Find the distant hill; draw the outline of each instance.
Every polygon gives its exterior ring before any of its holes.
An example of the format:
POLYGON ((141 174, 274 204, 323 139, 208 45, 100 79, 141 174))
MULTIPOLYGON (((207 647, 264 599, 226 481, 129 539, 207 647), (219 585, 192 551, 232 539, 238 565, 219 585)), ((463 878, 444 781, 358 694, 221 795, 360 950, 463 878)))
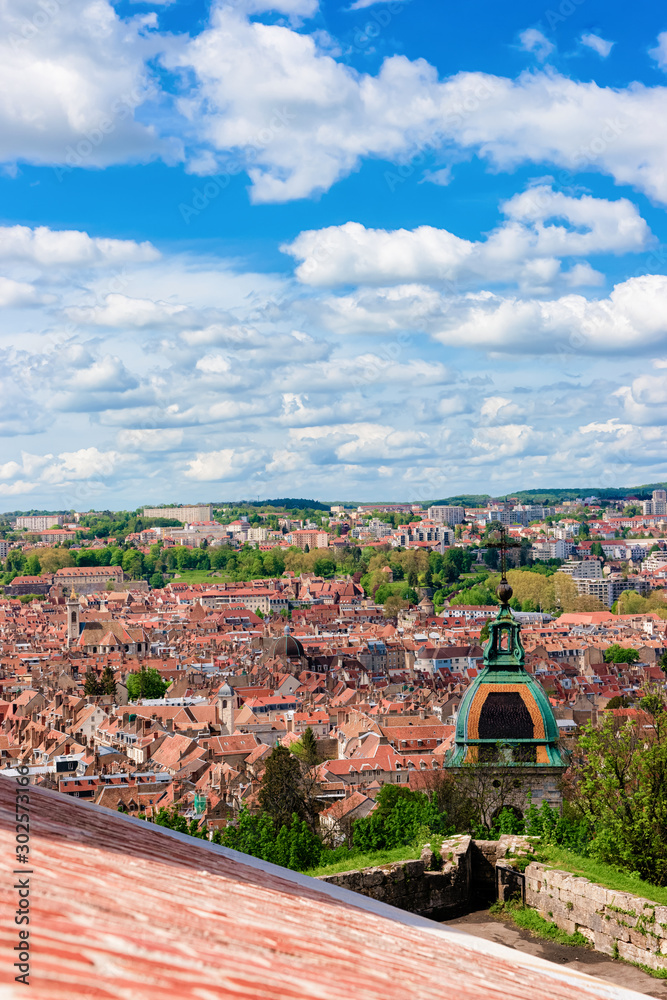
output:
POLYGON ((270 506, 290 510, 294 509, 303 510, 314 510, 329 511, 330 505, 315 500, 300 498, 280 498, 276 499, 256 500, 247 500, 231 502, 229 501, 222 501, 213 505, 214 507, 233 506, 257 507, 260 508, 270 506))
MULTIPOLYGON (((509 491, 503 496, 497 496, 493 499, 502 499, 514 497, 521 503, 527 502, 547 505, 564 501, 593 496, 603 499, 612 500, 633 496, 642 499, 650 499, 653 490, 662 489, 667 489, 667 483, 657 482, 640 486, 612 488, 593 487, 564 489, 556 488, 509 491)), ((491 495, 460 495, 433 501, 423 505, 425 509, 432 505, 449 505, 480 506, 484 505, 491 499, 491 495)))

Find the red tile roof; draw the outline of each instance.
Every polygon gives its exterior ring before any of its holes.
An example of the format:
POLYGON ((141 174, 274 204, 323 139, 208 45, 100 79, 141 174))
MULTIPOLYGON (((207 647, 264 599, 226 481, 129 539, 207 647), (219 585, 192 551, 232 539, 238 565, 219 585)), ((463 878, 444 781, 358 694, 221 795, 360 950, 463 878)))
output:
MULTIPOLYGON (((202 1000, 260 1000, 329 1000, 334 994, 357 1000, 607 1000, 639 1000, 639 996, 616 985, 465 934, 366 898, 208 843, 33 787, 30 791, 32 851, 39 872, 30 877, 30 1000, 86 1000, 132 996, 132 1000, 202 1000)), ((5 859, 13 856, 15 845, 15 785, 6 778, 0 779, 0 848, 5 859)), ((18 927, 3 926, 0 971, 4 983, 14 982, 18 927)), ((0 904, 6 913, 14 912, 18 898, 11 878, 0 883, 0 904)), ((19 996, 19 985, 6 993, 19 996)))

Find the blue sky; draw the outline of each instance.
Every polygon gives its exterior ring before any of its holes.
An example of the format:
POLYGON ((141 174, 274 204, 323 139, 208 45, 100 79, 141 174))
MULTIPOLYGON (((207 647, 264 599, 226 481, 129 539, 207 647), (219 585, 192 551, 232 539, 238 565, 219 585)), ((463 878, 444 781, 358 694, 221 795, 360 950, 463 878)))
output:
POLYGON ((0 502, 5 509, 118 507, 157 502, 291 495, 333 499, 433 499, 464 491, 502 493, 511 488, 628 485, 666 479, 667 337, 667 24, 657 5, 624 6, 587 0, 501 5, 489 2, 260 0, 112 4, 102 0, 8 0, 0 16, 0 348, 2 355, 0 502))

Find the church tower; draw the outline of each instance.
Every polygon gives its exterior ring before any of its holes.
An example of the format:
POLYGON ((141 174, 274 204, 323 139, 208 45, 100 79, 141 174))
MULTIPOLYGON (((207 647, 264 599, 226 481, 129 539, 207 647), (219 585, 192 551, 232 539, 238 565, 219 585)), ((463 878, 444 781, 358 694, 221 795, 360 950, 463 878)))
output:
POLYGON ((479 765, 488 770, 493 786, 499 786, 498 777, 511 777, 512 793, 511 806, 523 814, 531 800, 537 807, 545 800, 554 808, 562 805, 559 780, 566 766, 561 755, 558 728, 548 697, 537 680, 524 669, 525 654, 520 635, 521 629, 509 606, 513 590, 504 575, 496 591, 502 603, 495 620, 489 622, 489 639, 484 648, 483 668, 464 695, 457 718, 454 748, 445 764, 451 768, 479 765))
POLYGON ((227 681, 219 690, 217 696, 218 704, 218 718, 223 728, 224 732, 228 735, 233 735, 235 726, 235 714, 239 706, 238 697, 227 681))
POLYGON ((66 602, 67 622, 67 647, 69 648, 78 642, 80 631, 80 607, 78 599, 73 588, 70 595, 66 602))

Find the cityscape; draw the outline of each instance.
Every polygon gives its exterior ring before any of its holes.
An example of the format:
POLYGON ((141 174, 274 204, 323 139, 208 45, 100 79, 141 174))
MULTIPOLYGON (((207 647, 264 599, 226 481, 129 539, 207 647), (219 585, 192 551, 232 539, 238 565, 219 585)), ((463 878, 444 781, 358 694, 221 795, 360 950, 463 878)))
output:
POLYGON ((0 805, 1 999, 61 1000, 667 1000, 667 20, 661 5, 590 1, 441 4, 435 0, 3 0, 0 6, 0 805))

